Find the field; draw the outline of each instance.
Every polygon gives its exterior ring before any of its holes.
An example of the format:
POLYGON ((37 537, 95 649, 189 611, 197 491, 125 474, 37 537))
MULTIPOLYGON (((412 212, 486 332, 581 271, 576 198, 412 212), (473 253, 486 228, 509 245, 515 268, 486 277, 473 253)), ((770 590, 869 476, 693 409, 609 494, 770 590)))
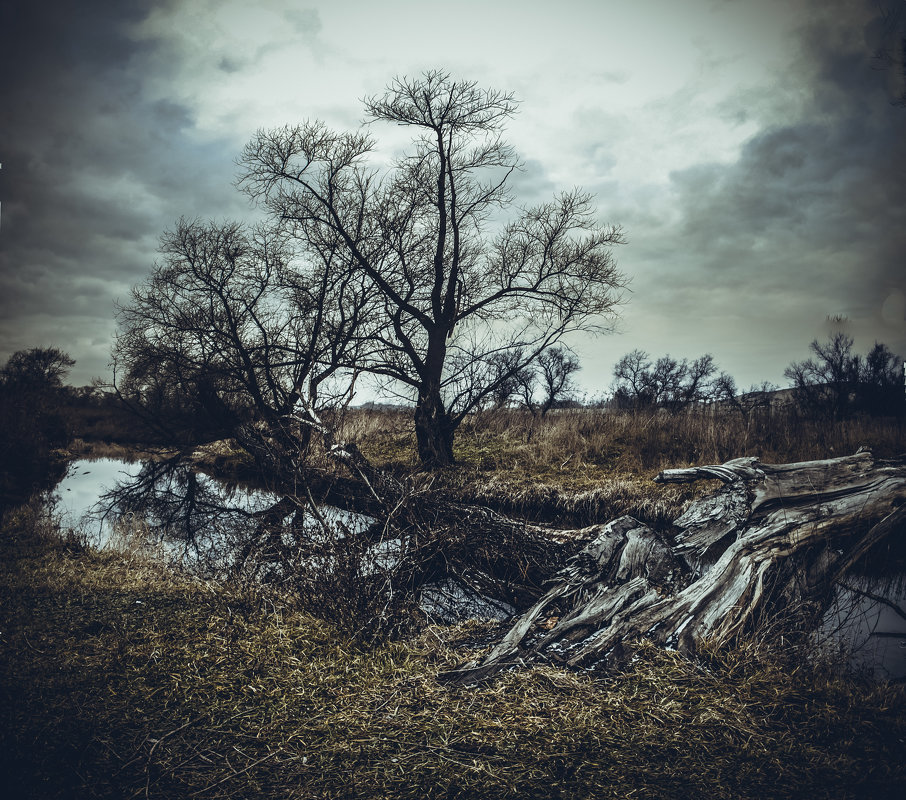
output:
MULTIPOLYGON (((659 487, 650 481, 662 469, 719 463, 745 456, 756 456, 766 463, 785 463, 847 455, 868 446, 879 459, 906 453, 906 419, 861 417, 833 421, 797 415, 793 409, 760 410, 746 419, 735 411, 710 409, 674 414, 659 412, 615 412, 603 409, 583 408, 555 411, 540 419, 518 409, 487 412, 465 422, 454 443, 457 465, 437 478, 464 496, 530 518, 590 525, 629 513, 648 523, 662 524, 678 516, 693 490, 680 487, 659 487)), ((406 412, 353 410, 345 421, 344 434, 357 442, 364 453, 380 466, 403 472, 417 469, 411 423, 406 412)))
POLYGON ((133 552, 96 554, 54 535, 38 511, 26 508, 7 520, 2 541, 2 726, 5 781, 15 797, 527 798, 594 797, 895 797, 906 775, 906 690, 845 677, 753 640, 721 653, 704 651, 694 660, 651 647, 622 674, 604 678, 541 667, 509 674, 485 688, 446 688, 434 680, 437 672, 462 660, 464 649, 479 647, 487 628, 476 624, 424 630, 417 639, 366 648, 352 644, 327 625, 262 595, 238 593, 164 570, 133 552))
MULTIPOLYGON (((457 434, 456 451, 459 470, 502 473, 507 478, 523 470, 534 476, 552 478, 558 481, 605 477, 615 472, 643 475, 666 468, 724 461, 744 456, 757 456, 766 462, 778 463, 848 454, 863 446, 871 447, 880 458, 906 453, 906 418, 857 416, 835 420, 801 415, 791 408, 755 411, 748 420, 732 410, 714 406, 673 413, 660 410, 633 412, 594 408, 558 409, 541 418, 520 409, 488 411, 468 419, 457 434)), ((353 408, 346 421, 346 432, 363 441, 363 450, 388 463, 415 464, 408 414, 404 411, 370 411, 353 408)))
MULTIPOLYGON (((540 667, 507 673, 484 687, 447 687, 436 675, 484 651, 496 629, 489 623, 423 627, 409 638, 364 646, 329 623, 305 613, 275 591, 215 584, 165 567, 135 543, 100 553, 87 548, 77 532, 61 535, 48 508, 36 501, 6 515, 0 540, 0 730, 3 774, 15 797, 533 798, 678 797, 898 797, 906 776, 906 687, 848 673, 836 660, 807 658, 809 639, 801 632, 767 628, 720 652, 705 645, 693 657, 645 646, 622 673, 606 675, 540 667)), ((697 488, 659 488, 649 480, 659 469, 753 455, 779 462, 843 454, 868 444, 880 457, 906 451, 903 422, 851 420, 832 425, 785 416, 749 421, 703 415, 617 415, 595 409, 555 412, 540 420, 512 411, 471 421, 458 435, 457 467, 435 478, 452 491, 540 520, 598 521, 626 511, 659 522, 677 513, 697 488)), ((344 421, 345 431, 381 467, 405 473, 415 467, 406 417, 394 412, 355 411, 344 421)))

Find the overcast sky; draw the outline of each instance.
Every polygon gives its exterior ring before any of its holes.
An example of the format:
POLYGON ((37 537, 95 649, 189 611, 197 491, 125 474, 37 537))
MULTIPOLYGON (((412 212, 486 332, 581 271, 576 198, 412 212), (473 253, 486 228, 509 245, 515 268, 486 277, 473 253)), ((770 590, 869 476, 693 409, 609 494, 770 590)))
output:
MULTIPOLYGON (((906 356, 906 108, 895 105, 902 71, 877 69, 876 50, 902 40, 906 17, 904 0, 578 0, 542 1, 318 0, 172 0, 4 0, 0 19, 0 364, 16 349, 57 345, 77 359, 71 382, 106 376, 115 325, 113 304, 146 276, 154 261, 159 235, 179 217, 248 218, 254 213, 233 186, 236 156, 257 129, 317 118, 344 130, 361 124, 363 96, 381 92, 392 77, 438 67, 487 87, 514 91, 522 105, 505 133, 526 164, 514 184, 520 204, 544 202, 557 191, 580 186, 596 195, 601 222, 619 223, 629 239, 616 256, 632 287, 616 335, 572 341, 583 362, 582 383, 591 396, 609 387, 614 361, 634 348, 691 359, 709 351, 743 388, 766 379, 784 387, 783 368, 807 355, 809 341, 828 337, 828 316, 843 315, 861 353, 878 340, 906 356)), ((402 144, 398 129, 374 128, 389 155, 402 144)))

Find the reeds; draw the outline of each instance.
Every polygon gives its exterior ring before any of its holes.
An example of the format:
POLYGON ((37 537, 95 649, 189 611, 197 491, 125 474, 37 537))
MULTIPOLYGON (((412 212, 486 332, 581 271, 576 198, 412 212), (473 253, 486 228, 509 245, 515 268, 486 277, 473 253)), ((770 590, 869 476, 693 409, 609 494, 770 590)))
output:
POLYGON ((478 416, 463 427, 460 435, 462 452, 468 456, 470 447, 487 450, 496 444, 504 461, 506 452, 517 454, 525 465, 550 471, 567 469, 575 461, 623 472, 641 473, 704 463, 719 463, 742 456, 757 456, 767 462, 781 463, 850 454, 863 445, 872 447, 880 458, 906 453, 906 418, 857 417, 837 420, 801 416, 793 408, 759 409, 748 417, 716 405, 691 408, 674 414, 661 410, 635 412, 588 408, 555 411, 540 420, 521 410, 507 409, 478 416))
MULTIPOLYGON (((715 405, 691 408, 674 414, 664 411, 625 411, 589 408, 556 410, 541 418, 519 409, 503 409, 472 416, 461 425, 455 440, 456 457, 462 468, 485 472, 522 470, 527 474, 545 476, 614 473, 647 474, 666 468, 724 461, 743 456, 757 456, 767 462, 781 463, 850 454, 863 445, 871 447, 880 458, 906 453, 906 418, 862 416, 835 420, 800 415, 792 408, 758 409, 747 416, 715 405)), ((343 436, 357 440, 365 452, 379 463, 413 465, 414 441, 409 418, 402 410, 351 410, 344 423, 343 436)))
MULTIPOLYGON (((562 524, 590 524, 628 513, 654 526, 676 519, 695 492, 707 491, 708 487, 659 487, 650 481, 662 469, 717 463, 744 456, 756 456, 767 463, 784 463, 846 455, 868 445, 881 458, 906 453, 906 419, 860 417, 835 421, 804 417, 791 408, 755 409, 746 417, 732 409, 709 405, 674 414, 664 411, 622 411, 587 408, 554 411, 542 418, 516 408, 484 412, 466 420, 457 432, 454 447, 457 465, 436 477, 440 484, 461 494, 464 499, 485 503, 504 512, 562 524)), ((356 440, 363 452, 379 466, 402 472, 418 469, 410 418, 403 410, 352 409, 344 421, 343 436, 356 440)))

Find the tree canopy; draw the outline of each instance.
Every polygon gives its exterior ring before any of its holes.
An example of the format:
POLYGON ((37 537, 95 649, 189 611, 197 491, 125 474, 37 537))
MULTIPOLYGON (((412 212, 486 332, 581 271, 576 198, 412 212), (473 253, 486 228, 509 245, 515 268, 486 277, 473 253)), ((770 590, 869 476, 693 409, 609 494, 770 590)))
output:
POLYGON ((0 511, 27 498, 31 492, 51 486, 59 480, 65 470, 65 462, 54 452, 67 444, 71 435, 69 422, 63 410, 65 395, 63 381, 75 362, 68 354, 54 347, 18 351, 12 354, 0 371, 0 511))
POLYGON ((512 147, 501 139, 502 126, 518 107, 512 95, 456 79, 441 71, 429 71, 417 78, 395 78, 384 94, 364 100, 368 123, 389 122, 413 129, 413 147, 385 170, 368 164, 376 143, 368 131, 334 132, 318 120, 258 133, 242 152, 240 184, 307 253, 331 253, 347 274, 362 280, 378 300, 386 325, 368 333, 375 345, 359 362, 359 368, 403 386, 415 404, 415 426, 421 462, 432 467, 451 463, 453 435, 463 417, 493 395, 500 381, 506 381, 571 331, 604 331, 613 319, 625 280, 612 258, 612 247, 624 241, 619 227, 598 224, 591 196, 571 189, 540 206, 518 209, 507 224, 496 224, 502 211, 515 205, 507 181, 520 164, 512 147), (519 354, 502 373, 498 368, 501 353, 519 354))

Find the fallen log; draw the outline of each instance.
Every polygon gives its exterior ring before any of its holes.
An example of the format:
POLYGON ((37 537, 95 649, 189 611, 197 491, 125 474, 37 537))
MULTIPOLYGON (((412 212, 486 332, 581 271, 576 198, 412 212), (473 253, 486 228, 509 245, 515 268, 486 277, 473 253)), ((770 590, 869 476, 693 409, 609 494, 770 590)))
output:
POLYGON ((632 642, 643 637, 663 646, 691 652, 706 637, 720 647, 742 632, 774 604, 820 603, 828 598, 833 584, 872 546, 890 534, 906 532, 906 457, 882 462, 865 449, 849 457, 778 465, 765 464, 752 457, 733 460, 724 464, 662 471, 654 480, 663 483, 718 479, 724 484, 710 495, 693 503, 664 535, 628 516, 581 531, 591 539, 552 579, 548 591, 516 621, 485 659, 439 676, 449 682, 468 683, 484 680, 511 666, 529 663, 553 663, 574 666, 619 662, 632 642))

